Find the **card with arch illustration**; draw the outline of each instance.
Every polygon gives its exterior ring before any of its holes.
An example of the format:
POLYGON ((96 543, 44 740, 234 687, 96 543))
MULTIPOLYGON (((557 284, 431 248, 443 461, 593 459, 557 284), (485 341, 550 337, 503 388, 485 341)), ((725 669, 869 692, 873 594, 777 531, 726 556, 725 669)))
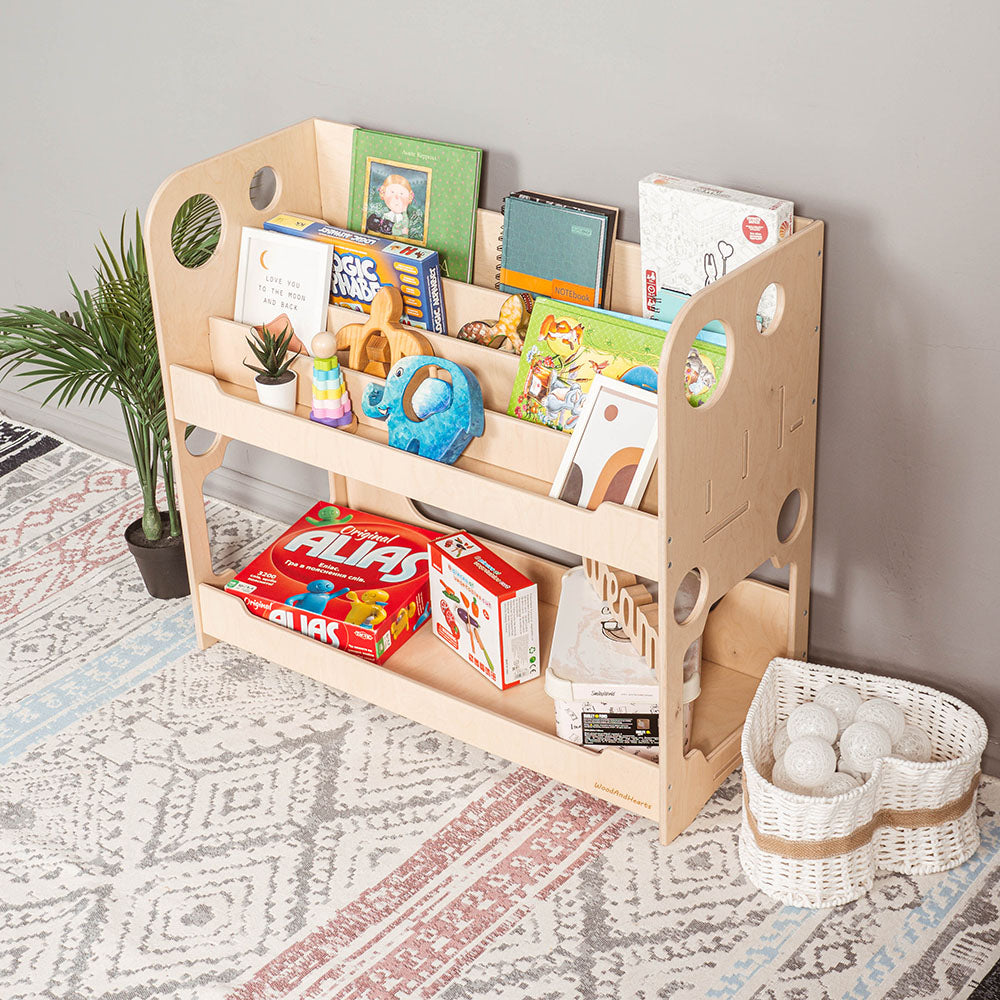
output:
POLYGON ((595 509, 604 501, 638 507, 655 466, 657 431, 657 396, 654 392, 601 375, 596 375, 554 480, 550 496, 590 509, 595 509))

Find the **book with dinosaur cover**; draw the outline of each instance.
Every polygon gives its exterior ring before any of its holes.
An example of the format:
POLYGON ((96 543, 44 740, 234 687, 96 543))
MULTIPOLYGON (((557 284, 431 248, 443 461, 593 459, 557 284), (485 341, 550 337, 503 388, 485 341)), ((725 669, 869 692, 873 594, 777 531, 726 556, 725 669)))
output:
POLYGON ((522 190, 505 198, 499 288, 509 292, 527 292, 577 304, 602 307, 610 303, 610 279, 619 211, 609 206, 595 205, 522 190))
POLYGON ((350 652, 380 664, 405 643, 430 618, 427 545, 440 533, 320 501, 225 586, 227 592, 240 596, 252 614, 350 652))
MULTIPOLYGON (((660 356, 669 323, 540 298, 535 302, 508 406, 508 414, 571 433, 579 419, 596 374, 656 392, 660 356)), ((725 329, 715 320, 701 331, 689 351, 684 388, 690 404, 697 407, 710 399, 721 379, 726 357, 725 329)), ((688 296, 669 293, 664 296, 664 309, 672 320, 688 296)))
POLYGON ((362 129, 354 132, 351 174, 349 229, 436 250, 440 257, 442 275, 466 282, 472 282, 482 150, 474 147, 362 129))

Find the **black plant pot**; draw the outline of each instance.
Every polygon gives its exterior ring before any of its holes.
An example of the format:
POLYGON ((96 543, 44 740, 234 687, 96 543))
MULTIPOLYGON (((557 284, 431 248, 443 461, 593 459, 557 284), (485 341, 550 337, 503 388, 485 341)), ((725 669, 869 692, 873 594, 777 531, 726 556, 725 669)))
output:
POLYGON ((153 598, 168 599, 189 596, 190 590, 182 536, 169 537, 169 515, 162 511, 160 515, 165 532, 159 541, 149 542, 142 529, 142 517, 134 521, 125 530, 125 540, 137 564, 148 592, 153 598))

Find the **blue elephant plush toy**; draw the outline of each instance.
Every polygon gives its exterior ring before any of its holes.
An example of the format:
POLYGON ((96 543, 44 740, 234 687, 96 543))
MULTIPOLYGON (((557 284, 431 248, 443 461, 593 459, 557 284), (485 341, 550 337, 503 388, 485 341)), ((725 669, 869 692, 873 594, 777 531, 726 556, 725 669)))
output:
POLYGON ((396 448, 449 464, 454 463, 471 440, 484 433, 485 419, 481 388, 474 374, 466 367, 435 356, 408 356, 391 367, 383 386, 372 383, 367 386, 362 399, 362 411, 369 417, 388 422, 388 444, 396 448), (422 371, 430 366, 438 370, 436 375, 422 371))

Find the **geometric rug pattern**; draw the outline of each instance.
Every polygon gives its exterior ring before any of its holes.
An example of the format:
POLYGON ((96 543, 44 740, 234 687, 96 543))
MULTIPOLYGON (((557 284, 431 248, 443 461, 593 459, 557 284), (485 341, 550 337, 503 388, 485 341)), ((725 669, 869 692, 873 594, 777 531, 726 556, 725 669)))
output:
MULTIPOLYGON (((735 776, 719 790, 689 830, 667 848, 659 847, 654 824, 222 643, 197 651, 188 602, 149 600, 120 536, 139 510, 130 470, 25 427, 0 423, 0 996, 4 1000, 261 1000, 433 998, 440 1000, 659 998, 816 998, 967 998, 1000 952, 1000 782, 987 778, 979 791, 983 846, 966 865, 938 876, 881 875, 869 897, 830 912, 785 907, 752 889, 736 860, 741 793, 735 776)), ((217 501, 208 502, 217 561, 242 566, 284 527, 217 501)))

